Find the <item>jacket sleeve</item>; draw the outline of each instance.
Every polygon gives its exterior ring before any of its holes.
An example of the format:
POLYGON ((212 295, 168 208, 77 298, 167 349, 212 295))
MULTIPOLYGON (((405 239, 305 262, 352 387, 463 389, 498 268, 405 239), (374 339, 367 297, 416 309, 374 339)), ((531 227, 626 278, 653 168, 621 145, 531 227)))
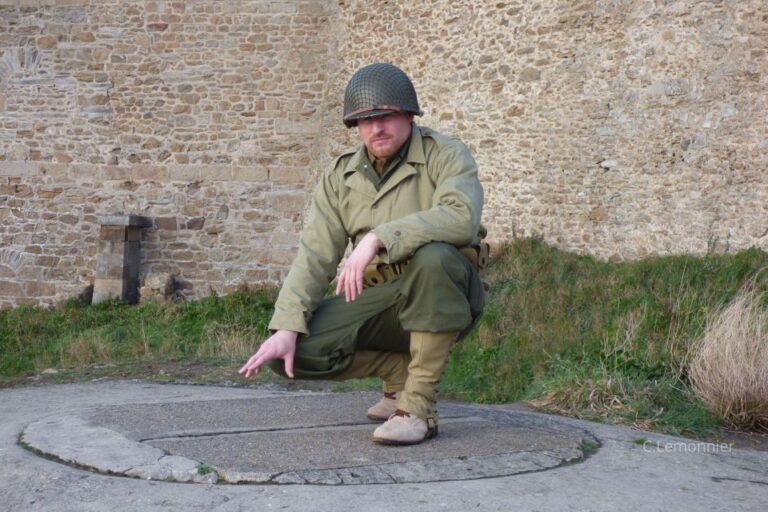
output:
POLYGON ((284 282, 275 305, 275 311, 268 328, 273 331, 283 329, 309 334, 308 324, 313 312, 323 297, 330 282, 336 275, 338 265, 342 258, 348 242, 348 236, 341 220, 338 208, 338 190, 336 186, 334 173, 326 172, 314 192, 309 215, 301 236, 297 255, 284 282))
POLYGON ((449 243, 459 247, 471 244, 479 232, 484 194, 478 176, 476 163, 469 151, 463 144, 457 142, 441 149, 438 153, 430 156, 435 160, 428 165, 427 173, 431 171, 435 177, 435 190, 432 197, 432 207, 427 210, 413 213, 381 225, 372 230, 382 241, 386 249, 386 254, 380 254, 382 260, 389 263, 395 262, 408 258, 421 246, 434 241, 449 243))

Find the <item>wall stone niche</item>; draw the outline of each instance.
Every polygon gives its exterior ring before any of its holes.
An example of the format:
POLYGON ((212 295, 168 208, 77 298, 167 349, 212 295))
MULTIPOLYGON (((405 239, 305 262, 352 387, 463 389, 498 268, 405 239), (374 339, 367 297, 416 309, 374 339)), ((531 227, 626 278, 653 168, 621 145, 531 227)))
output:
POLYGON ((120 299, 133 304, 138 303, 141 229, 151 226, 153 221, 149 218, 133 215, 109 215, 99 217, 99 223, 101 227, 99 237, 99 249, 97 259, 97 271, 94 283, 92 303, 96 304, 112 299, 120 299))

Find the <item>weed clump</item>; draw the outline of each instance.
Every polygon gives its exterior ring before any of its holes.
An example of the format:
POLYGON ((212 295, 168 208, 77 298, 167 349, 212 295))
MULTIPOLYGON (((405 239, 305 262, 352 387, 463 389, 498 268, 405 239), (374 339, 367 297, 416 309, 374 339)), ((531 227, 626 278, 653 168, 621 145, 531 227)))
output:
POLYGON ((711 411, 732 426, 743 429, 757 429, 768 430, 768 310, 761 299, 762 295, 750 283, 723 310, 716 314, 708 324, 703 336, 692 347, 690 374, 693 389, 711 411))

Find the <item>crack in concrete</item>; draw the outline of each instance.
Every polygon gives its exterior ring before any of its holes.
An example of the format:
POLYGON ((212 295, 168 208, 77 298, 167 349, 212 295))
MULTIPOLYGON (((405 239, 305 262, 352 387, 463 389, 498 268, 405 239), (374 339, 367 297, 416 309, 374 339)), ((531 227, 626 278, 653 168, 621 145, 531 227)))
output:
POLYGON ((745 479, 734 478, 724 477, 711 477, 712 481, 719 483, 726 481, 744 482, 747 483, 759 485, 763 485, 768 486, 768 481, 751 480, 745 479))
MULTIPOLYGON (((292 427, 288 426, 255 428, 247 429, 225 429, 195 432, 171 432, 158 436, 138 439, 138 442, 169 441, 175 441, 216 437, 226 437, 246 434, 263 433, 270 433, 293 432, 311 431, 315 432, 341 429, 348 427, 369 428, 377 424, 373 422, 343 422, 323 425, 304 425, 292 427)), ((462 416, 441 420, 442 424, 451 423, 459 423, 475 421, 488 423, 487 419, 475 416, 462 416)))

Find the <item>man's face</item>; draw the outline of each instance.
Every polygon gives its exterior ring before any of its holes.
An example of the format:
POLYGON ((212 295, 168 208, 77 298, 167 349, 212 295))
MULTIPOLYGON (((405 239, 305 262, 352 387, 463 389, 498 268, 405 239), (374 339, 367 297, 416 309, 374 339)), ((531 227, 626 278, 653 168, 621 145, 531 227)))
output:
POLYGON ((387 159, 395 155, 400 148, 410 136, 413 117, 412 113, 397 112, 381 116, 358 120, 358 132, 364 144, 370 153, 378 159, 387 159))

